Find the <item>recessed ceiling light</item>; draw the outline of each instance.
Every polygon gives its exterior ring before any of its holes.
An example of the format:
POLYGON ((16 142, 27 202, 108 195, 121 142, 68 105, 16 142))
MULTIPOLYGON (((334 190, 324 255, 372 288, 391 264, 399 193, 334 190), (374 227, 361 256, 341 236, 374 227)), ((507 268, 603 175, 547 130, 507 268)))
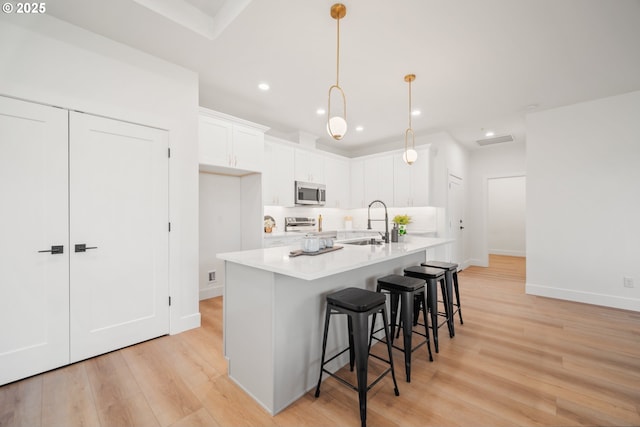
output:
POLYGON ((354 129, 358 132, 362 132, 364 130, 363 126, 358 126, 354 129))
POLYGON ((258 86, 259 89, 263 91, 266 91, 270 89, 270 88, 269 84, 265 83, 260 83, 258 86))
POLYGON ((316 111, 317 115, 323 115, 327 112, 322 108, 318 108, 316 111))
POLYGON ((486 132, 485 133, 485 137, 491 137, 495 135, 496 134, 492 131, 488 131, 486 132))
POLYGON ((417 116, 421 115, 421 111, 419 110, 413 110, 411 113, 412 116, 417 116))

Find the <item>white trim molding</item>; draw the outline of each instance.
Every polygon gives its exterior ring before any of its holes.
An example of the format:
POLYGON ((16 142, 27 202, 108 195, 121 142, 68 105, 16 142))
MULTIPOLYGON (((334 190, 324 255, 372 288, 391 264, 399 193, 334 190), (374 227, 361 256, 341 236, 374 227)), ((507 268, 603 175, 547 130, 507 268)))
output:
POLYGON ((587 292, 541 285, 527 282, 525 289, 526 294, 565 300, 576 302, 616 308, 625 310, 640 311, 640 299, 608 295, 599 293, 587 292))

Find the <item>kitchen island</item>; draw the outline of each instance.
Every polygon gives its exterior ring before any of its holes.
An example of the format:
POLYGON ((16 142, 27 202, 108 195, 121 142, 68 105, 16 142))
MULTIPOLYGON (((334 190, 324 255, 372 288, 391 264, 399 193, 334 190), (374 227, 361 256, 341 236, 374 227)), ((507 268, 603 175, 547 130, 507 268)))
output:
MULTIPOLYGON (((316 385, 319 372, 326 294, 351 286, 375 290, 377 278, 393 273, 402 274, 405 267, 418 264, 433 256, 435 248, 452 242, 448 239, 406 236, 404 242, 361 246, 337 243, 342 249, 320 255, 291 257, 289 253, 300 246, 288 246, 218 254, 218 258, 225 260, 224 321, 224 349, 228 364, 228 375, 266 409, 274 415, 296 400, 316 385)), ((347 327, 342 315, 332 319, 332 326, 327 344, 327 355, 347 346, 347 327)), ((329 369, 338 369, 348 362, 348 354, 344 354, 329 369)))

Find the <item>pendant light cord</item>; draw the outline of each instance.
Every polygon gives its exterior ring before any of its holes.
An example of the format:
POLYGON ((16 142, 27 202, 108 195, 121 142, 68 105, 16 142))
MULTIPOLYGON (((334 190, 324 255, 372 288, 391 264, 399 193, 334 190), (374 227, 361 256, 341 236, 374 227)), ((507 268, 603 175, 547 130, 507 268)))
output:
POLYGON ((336 58, 337 56, 336 65, 336 86, 340 87, 339 86, 339 77, 340 55, 340 18, 338 18, 337 21, 337 46, 336 53, 337 51, 336 58))
POLYGON ((412 103, 411 92, 411 80, 409 80, 409 129, 413 128, 412 127, 411 110, 412 103))

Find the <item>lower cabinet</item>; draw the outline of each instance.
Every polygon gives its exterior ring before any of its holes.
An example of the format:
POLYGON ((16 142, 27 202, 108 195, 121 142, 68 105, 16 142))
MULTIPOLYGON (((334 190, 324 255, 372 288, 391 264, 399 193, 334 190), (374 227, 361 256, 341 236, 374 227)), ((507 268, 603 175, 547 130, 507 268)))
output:
POLYGON ((3 202, 0 247, 0 325, 0 385, 165 334, 169 332, 168 257, 168 136, 166 131, 8 98, 0 97, 0 198, 3 202))

